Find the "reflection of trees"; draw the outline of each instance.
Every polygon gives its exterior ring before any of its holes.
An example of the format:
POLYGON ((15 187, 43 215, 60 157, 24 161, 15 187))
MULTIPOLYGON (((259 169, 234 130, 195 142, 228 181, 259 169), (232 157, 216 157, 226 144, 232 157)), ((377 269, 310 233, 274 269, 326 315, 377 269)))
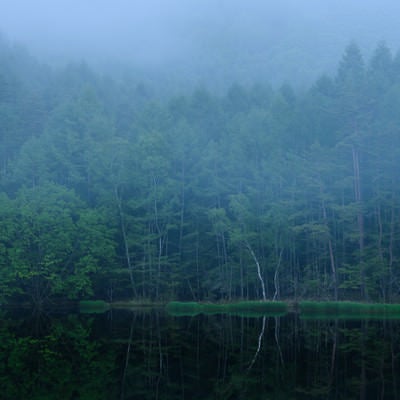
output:
POLYGON ((393 349, 398 350, 399 333, 392 330, 398 323, 394 321, 346 321, 337 320, 333 321, 305 321, 304 326, 305 331, 303 336, 307 357, 304 369, 305 373, 301 378, 303 385, 297 389, 301 394, 310 398, 339 399, 350 399, 354 398, 367 399, 371 398, 382 399, 398 399, 398 383, 396 377, 399 367, 399 361, 393 358, 393 349))
POLYGON ((111 377, 107 374, 113 364, 112 355, 100 356, 99 350, 101 346, 98 342, 92 340, 90 335, 93 319, 81 319, 77 316, 71 316, 67 318, 47 320, 43 324, 43 316, 37 316, 36 321, 32 319, 32 325, 27 325, 23 319, 19 320, 2 318, 2 325, 0 329, 0 384, 1 390, 0 399, 30 399, 34 400, 91 398, 107 399, 107 388, 112 387, 111 377), (40 330, 34 329, 33 333, 29 332, 34 324, 40 324, 40 330))
POLYGON ((301 320, 293 313, 283 318, 251 318, 215 315, 211 316, 172 318, 156 311, 134 312, 114 312, 111 320, 105 314, 94 317, 72 315, 67 317, 9 318, 3 314, 0 330, 0 399, 20 398, 39 399, 130 399, 134 398, 153 399, 281 399, 350 399, 359 398, 398 399, 398 382, 400 334, 397 321, 301 320))
POLYGON ((261 349, 262 339, 264 335, 265 331, 266 319, 265 315, 262 320, 262 328, 260 334, 258 338, 258 344, 256 352, 248 368, 249 371, 253 366, 258 356, 261 349))

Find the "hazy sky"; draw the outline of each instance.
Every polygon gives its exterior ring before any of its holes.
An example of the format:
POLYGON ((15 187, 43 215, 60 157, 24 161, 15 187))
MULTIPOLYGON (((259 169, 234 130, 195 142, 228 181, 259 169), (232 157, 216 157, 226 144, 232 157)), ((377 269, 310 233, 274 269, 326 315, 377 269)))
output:
MULTIPOLYGON (((0 0, 0 30, 9 40, 23 43, 36 55, 52 61, 62 61, 85 58, 90 62, 132 62, 144 65, 162 65, 166 63, 187 64, 191 69, 201 64, 210 68, 225 59, 238 74, 250 65, 256 74, 258 70, 268 70, 270 74, 284 73, 283 64, 302 60, 297 69, 323 70, 332 59, 337 59, 347 43, 354 39, 369 52, 379 41, 384 40, 395 50, 400 42, 400 29, 398 21, 400 13, 400 1, 395 0, 188 0, 0 0)), ((287 74, 295 74, 297 70, 288 68, 287 74)))

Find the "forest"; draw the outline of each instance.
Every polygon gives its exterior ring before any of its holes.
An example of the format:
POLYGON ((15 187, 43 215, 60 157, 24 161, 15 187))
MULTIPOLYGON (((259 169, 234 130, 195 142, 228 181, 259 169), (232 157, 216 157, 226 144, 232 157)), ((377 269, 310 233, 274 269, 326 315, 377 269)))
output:
POLYGON ((156 96, 151 88, 128 79, 99 74, 83 63, 54 68, 41 64, 21 49, 0 41, 0 303, 32 302, 36 304, 81 299, 168 301, 173 300, 208 301, 228 301, 236 299, 276 299, 357 300, 389 303, 400 301, 400 176, 397 169, 400 158, 400 53, 396 55, 383 43, 379 44, 367 60, 353 41, 344 50, 335 74, 320 77, 305 91, 286 84, 279 86, 234 84, 221 95, 203 86, 181 95, 156 96))

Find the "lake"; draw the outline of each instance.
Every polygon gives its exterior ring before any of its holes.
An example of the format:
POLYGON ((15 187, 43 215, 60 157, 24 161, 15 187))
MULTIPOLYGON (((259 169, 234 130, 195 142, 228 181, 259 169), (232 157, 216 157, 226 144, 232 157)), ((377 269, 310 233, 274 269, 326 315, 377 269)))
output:
POLYGON ((400 361, 400 320, 366 320, 302 319, 293 312, 281 317, 255 317, 219 315, 201 315, 193 317, 172 317, 162 310, 149 310, 135 311, 113 310, 103 314, 39 314, 27 311, 1 314, 0 339, 0 399, 25 399, 36 400, 58 399, 74 400, 190 399, 244 399, 248 400, 289 399, 399 399, 400 361))

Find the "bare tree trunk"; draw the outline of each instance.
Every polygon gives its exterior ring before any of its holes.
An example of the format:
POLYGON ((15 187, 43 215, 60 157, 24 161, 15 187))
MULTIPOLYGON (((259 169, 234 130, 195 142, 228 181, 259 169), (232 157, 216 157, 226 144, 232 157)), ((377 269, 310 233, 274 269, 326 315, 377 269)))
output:
POLYGON ((198 296, 201 296, 200 291, 200 266, 199 247, 199 235, 197 231, 196 238, 196 276, 197 292, 198 296))
POLYGON ((264 281, 261 272, 261 268, 257 258, 253 250, 248 242, 249 241, 245 241, 245 244, 253 259, 257 267, 257 272, 259 280, 261 284, 263 297, 263 300, 266 301, 266 294, 264 281))
POLYGON ((157 189, 158 189, 156 176, 155 178, 154 174, 153 173, 154 195, 154 211, 155 225, 158 237, 158 243, 157 266, 157 270, 156 293, 156 298, 160 297, 159 296, 159 284, 161 277, 161 266, 162 244, 162 235, 161 230, 159 224, 158 203, 157 202, 157 189))
POLYGON ((183 229, 184 225, 185 207, 185 164, 183 159, 182 161, 182 173, 181 194, 181 200, 180 219, 179 240, 179 260, 182 261, 183 241, 183 229))
POLYGON ((336 302, 338 299, 338 291, 337 276, 335 262, 331 237, 330 230, 328 224, 327 214, 326 209, 325 202, 323 201, 322 200, 323 218, 326 226, 328 230, 328 245, 330 261, 332 275, 333 279, 334 287, 334 296, 336 302))
POLYGON ((124 245, 125 255, 132 290, 135 297, 137 296, 137 294, 134 282, 133 273, 133 269, 132 265, 127 237, 125 224, 125 220, 122 207, 122 200, 118 190, 117 186, 115 186, 115 195, 118 208, 119 212, 120 222, 120 226, 124 245))
POLYGON ((281 249, 279 256, 278 262, 275 271, 274 278, 274 282, 275 292, 273 297, 273 301, 274 301, 278 298, 279 294, 279 293, 278 274, 281 263, 283 251, 283 249, 281 249))
POLYGON ((359 155, 357 151, 353 145, 352 150, 353 163, 354 179, 354 183, 355 201, 360 207, 357 218, 358 223, 359 237, 359 259, 360 267, 361 289, 361 294, 364 300, 368 300, 368 294, 365 279, 364 251, 364 223, 363 212, 361 208, 362 202, 360 180, 359 159, 359 155))
POLYGON ((388 281, 386 271, 384 268, 385 264, 385 259, 383 253, 382 243, 383 237, 383 228, 382 223, 381 208, 379 204, 376 209, 377 220, 378 224, 378 229, 379 233, 378 240, 378 250, 379 258, 382 270, 381 279, 380 278, 381 284, 381 290, 384 304, 387 300, 388 281))
POLYGON ((244 299, 244 278, 243 273, 244 275, 243 266, 242 249, 240 249, 240 258, 239 262, 240 268, 240 298, 243 299, 244 299))
POLYGON ((394 280, 393 273, 393 264, 394 258, 393 251, 394 237, 395 231, 394 233, 395 225, 395 220, 394 203, 394 199, 392 199, 391 215, 390 230, 389 251, 389 289, 388 287, 389 295, 389 300, 392 301, 393 287, 394 280))
MULTIPOLYGON (((228 260, 227 249, 225 234, 224 232, 221 232, 222 253, 223 259, 223 265, 222 263, 223 269, 223 274, 224 280, 226 283, 228 276, 227 268, 228 264, 228 260)), ((226 288, 227 294, 229 300, 231 299, 231 287, 226 288)), ((231 283, 229 280, 229 284, 231 283)))

